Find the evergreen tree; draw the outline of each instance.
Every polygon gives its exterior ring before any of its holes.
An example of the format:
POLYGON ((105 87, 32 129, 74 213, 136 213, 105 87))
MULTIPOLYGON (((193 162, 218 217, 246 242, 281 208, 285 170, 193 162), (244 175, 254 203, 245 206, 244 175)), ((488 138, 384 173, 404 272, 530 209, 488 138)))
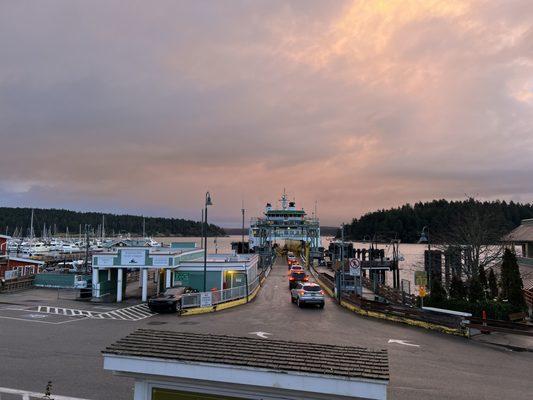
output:
POLYGON ((508 303, 518 308, 525 308, 525 301, 523 295, 523 284, 515 254, 511 250, 506 248, 502 260, 500 283, 501 289, 501 297, 508 300, 508 303))
POLYGON ((480 265, 479 268, 479 281, 484 291, 485 291, 488 289, 488 285, 486 273, 484 267, 480 265))
POLYGON ((447 295, 445 289, 443 288, 441 280, 436 277, 433 277, 431 283, 431 289, 429 297, 430 297, 431 303, 431 304, 435 304, 435 305, 443 303, 446 299, 447 295))
POLYGON ((533 218, 533 204, 508 203, 499 201, 480 201, 473 199, 460 201, 434 200, 426 203, 406 204, 400 207, 387 210, 378 210, 353 219, 350 224, 346 226, 345 237, 361 241, 366 236, 372 237, 376 234, 381 234, 392 237, 397 237, 403 242, 416 243, 420 237, 420 232, 423 226, 431 226, 431 234, 433 243, 440 242, 439 238, 445 238, 451 226, 455 224, 457 217, 467 214, 482 216, 481 222, 487 220, 491 222, 489 226, 490 230, 500 230, 504 232, 496 232, 501 238, 501 234, 520 225, 521 219, 533 218))
POLYGON ((482 302, 485 298, 485 293, 483 289, 482 285, 479 279, 479 276, 474 276, 469 279, 468 286, 468 300, 472 303, 482 302))
POLYGON ((494 299, 498 297, 498 288, 496 276, 492 267, 489 270, 488 280, 489 292, 491 299, 494 299))
POLYGON ((455 275, 453 275, 451 279, 449 296, 450 294, 450 299, 457 300, 464 300, 467 296, 466 288, 463 281, 462 280, 459 276, 455 275))

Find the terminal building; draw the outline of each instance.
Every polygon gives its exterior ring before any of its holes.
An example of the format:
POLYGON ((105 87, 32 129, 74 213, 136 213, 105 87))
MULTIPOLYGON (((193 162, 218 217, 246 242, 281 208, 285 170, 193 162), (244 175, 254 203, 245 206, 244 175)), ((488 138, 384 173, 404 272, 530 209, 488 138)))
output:
MULTIPOLYGON (((149 292, 149 275, 154 276, 156 292, 163 291, 167 288, 175 286, 187 286, 200 292, 204 291, 204 250, 187 243, 175 243, 169 248, 147 247, 127 247, 122 242, 119 246, 94 254, 92 258, 92 295, 94 301, 115 301, 120 302, 124 300, 128 280, 128 276, 138 275, 142 301, 146 302, 149 296, 153 294, 149 292)), ((207 254, 205 273, 206 291, 218 291, 250 284, 258 279, 258 272, 259 256, 255 254, 207 254)))

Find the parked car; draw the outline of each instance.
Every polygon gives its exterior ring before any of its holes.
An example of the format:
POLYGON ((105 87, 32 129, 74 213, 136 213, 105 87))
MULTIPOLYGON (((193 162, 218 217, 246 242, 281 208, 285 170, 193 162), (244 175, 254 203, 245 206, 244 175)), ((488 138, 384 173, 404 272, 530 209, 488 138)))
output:
POLYGON ((148 305, 151 311, 158 312, 165 311, 172 312, 176 312, 181 306, 181 298, 184 294, 197 292, 196 290, 189 287, 176 287, 174 288, 169 288, 164 292, 152 297, 148 301, 148 305))
POLYGON ((299 282, 306 282, 308 281, 308 277, 306 273, 302 271, 294 271, 289 274, 289 289, 293 289, 299 282))
POLYGON ((318 284, 314 283, 305 282, 301 282, 296 284, 295 288, 291 289, 291 302, 297 304, 300 308, 308 304, 317 305, 321 308, 323 308, 325 304, 324 292, 323 291, 318 284))

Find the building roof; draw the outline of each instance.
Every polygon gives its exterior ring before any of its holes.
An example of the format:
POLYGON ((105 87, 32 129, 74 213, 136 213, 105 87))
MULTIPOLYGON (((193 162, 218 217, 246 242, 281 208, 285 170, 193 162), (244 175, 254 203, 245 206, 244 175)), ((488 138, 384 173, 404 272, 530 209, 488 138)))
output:
POLYGON ((516 228, 508 234, 504 236, 503 240, 511 242, 533 242, 533 219, 526 219, 522 221, 521 225, 516 228))
POLYGON ((147 239, 117 239, 103 245, 104 248, 125 247, 150 247, 150 241, 147 239))
POLYGON ((27 258, 14 257, 10 256, 8 259, 11 261, 21 262, 30 264, 39 265, 44 265, 45 263, 46 262, 37 260, 33 259, 27 258))
POLYGON ((220 364, 250 368, 258 368, 286 372, 313 374, 388 381, 389 377, 387 350, 373 350, 361 347, 343 346, 241 337, 139 329, 105 349, 102 353, 109 355, 174 360, 181 362, 220 364), (312 362, 304 362, 294 356, 296 350, 300 354, 307 354, 312 358, 312 362))

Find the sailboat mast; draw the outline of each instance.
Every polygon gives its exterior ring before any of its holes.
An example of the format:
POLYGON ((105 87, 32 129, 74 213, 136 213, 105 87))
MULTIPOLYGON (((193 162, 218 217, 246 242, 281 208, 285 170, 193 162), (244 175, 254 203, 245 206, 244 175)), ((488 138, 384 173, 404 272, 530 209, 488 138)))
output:
POLYGON ((30 239, 33 239, 34 235, 33 220, 34 222, 34 210, 33 208, 31 212, 31 216, 30 233, 30 239))

